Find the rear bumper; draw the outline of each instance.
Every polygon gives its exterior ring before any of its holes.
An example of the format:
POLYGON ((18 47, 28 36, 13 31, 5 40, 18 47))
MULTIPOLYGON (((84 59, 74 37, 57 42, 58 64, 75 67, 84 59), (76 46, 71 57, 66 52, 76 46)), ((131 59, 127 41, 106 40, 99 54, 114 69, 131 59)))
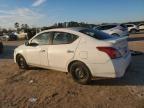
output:
POLYGON ((110 60, 107 62, 103 64, 91 64, 91 69, 92 69, 91 73, 93 77, 103 77, 114 78, 118 78, 124 76, 125 73, 127 69, 130 64, 131 60, 131 55, 129 52, 127 55, 121 58, 116 59, 114 60, 110 60))
POLYGON ((113 60, 113 64, 115 69, 115 76, 113 77, 120 77, 124 76, 125 73, 131 62, 131 54, 130 53, 128 54, 122 58, 115 60, 113 60))

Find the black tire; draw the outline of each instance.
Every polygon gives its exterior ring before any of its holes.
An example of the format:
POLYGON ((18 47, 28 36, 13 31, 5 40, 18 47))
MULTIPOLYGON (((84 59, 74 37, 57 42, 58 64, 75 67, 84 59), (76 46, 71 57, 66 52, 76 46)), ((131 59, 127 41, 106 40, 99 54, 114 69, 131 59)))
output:
POLYGON ((28 66, 25 59, 22 55, 18 55, 16 59, 17 61, 17 63, 20 69, 25 69, 23 70, 28 69, 28 66))
POLYGON ((132 29, 130 32, 130 33, 134 34, 138 31, 136 29, 132 29))
POLYGON ((77 82, 81 84, 89 84, 91 80, 91 74, 87 66, 84 64, 80 62, 73 62, 75 63, 71 64, 70 68, 70 72, 72 75, 73 79, 77 82))

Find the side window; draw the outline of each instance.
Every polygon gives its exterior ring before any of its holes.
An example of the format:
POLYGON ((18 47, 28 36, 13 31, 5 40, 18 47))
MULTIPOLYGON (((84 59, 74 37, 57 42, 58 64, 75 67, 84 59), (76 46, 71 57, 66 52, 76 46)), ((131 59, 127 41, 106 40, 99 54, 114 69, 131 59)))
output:
POLYGON ((98 29, 101 30, 105 30, 110 29, 109 25, 105 25, 107 26, 102 26, 98 29))
POLYGON ((109 25, 105 27, 107 28, 105 29, 111 29, 117 26, 115 25, 109 25))
MULTIPOLYGON (((119 25, 124 28, 126 28, 128 27, 124 24, 119 25)), ((133 27, 133 25, 130 25, 130 27, 133 27)))
POLYGON ((95 29, 102 30, 102 26, 100 26, 95 29))
POLYGON ((53 45, 64 44, 69 44, 75 41, 75 40, 79 37, 72 34, 61 32, 55 32, 53 38, 53 45))
POLYGON ((117 26, 115 25, 105 25, 97 27, 98 30, 106 30, 111 29, 117 26))
POLYGON ((132 27, 132 25, 127 25, 127 27, 132 27))
POLYGON ((43 33, 39 35, 34 38, 31 42, 32 43, 36 43, 40 45, 49 45, 50 43, 50 39, 51 33, 43 33))

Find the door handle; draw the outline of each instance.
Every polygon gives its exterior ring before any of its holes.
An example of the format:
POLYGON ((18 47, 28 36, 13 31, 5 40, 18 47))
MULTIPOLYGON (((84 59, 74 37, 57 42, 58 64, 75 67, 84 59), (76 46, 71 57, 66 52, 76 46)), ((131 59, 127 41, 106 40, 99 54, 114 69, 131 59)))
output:
POLYGON ((67 50, 67 53, 74 53, 74 51, 72 50, 67 50))
POLYGON ((40 50, 40 52, 45 52, 45 50, 40 50))

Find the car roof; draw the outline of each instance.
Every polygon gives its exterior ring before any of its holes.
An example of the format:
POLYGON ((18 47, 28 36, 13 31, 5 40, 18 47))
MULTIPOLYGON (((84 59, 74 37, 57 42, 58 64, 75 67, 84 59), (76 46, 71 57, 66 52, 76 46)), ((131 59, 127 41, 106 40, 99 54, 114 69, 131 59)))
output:
POLYGON ((84 29, 88 29, 89 28, 81 27, 71 27, 67 28, 57 28, 45 30, 46 31, 58 31, 63 30, 61 31, 65 30, 76 31, 77 32, 84 29))
POLYGON ((76 35, 80 35, 82 33, 80 32, 79 31, 87 29, 88 29, 90 28, 80 27, 70 27, 68 28, 57 28, 45 30, 37 34, 38 35, 42 33, 49 32, 63 32, 74 33, 76 35))

